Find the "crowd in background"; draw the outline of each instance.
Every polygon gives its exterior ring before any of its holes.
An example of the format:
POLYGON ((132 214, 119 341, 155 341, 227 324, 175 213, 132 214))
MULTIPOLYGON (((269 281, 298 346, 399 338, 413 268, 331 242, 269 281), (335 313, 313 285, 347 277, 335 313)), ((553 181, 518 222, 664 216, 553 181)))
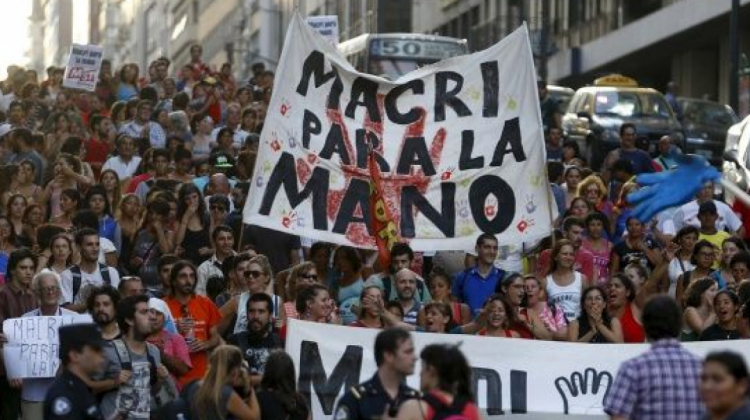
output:
MULTIPOLYGON (((731 207, 715 197, 714 185, 708 183, 691 203, 665 211, 645 224, 634 217, 625 196, 638 187, 633 178, 641 173, 674 169, 678 149, 667 136, 659 141, 656 156, 650 156, 632 124, 620 128, 621 145, 595 170, 587 165, 576 142, 566 141, 559 125, 559 111, 543 85, 539 85, 550 181, 559 215, 554 234, 538 244, 504 244, 488 233, 478 237, 474 249, 416 254, 405 242, 393 246, 389 267, 378 266, 376 252, 332 245, 242 223, 242 212, 250 187, 260 136, 272 92, 274 73, 258 63, 250 80, 236 80, 229 62, 216 69, 203 62, 201 46, 191 47, 191 62, 176 67, 167 57, 153 61, 146 70, 132 63, 116 67, 105 59, 94 93, 63 89, 64 68, 49 67, 45 76, 12 65, 1 87, 0 115, 0 319, 73 312, 91 314, 107 340, 145 349, 142 362, 165 367, 144 375, 174 383, 175 388, 201 402, 206 419, 216 413, 242 418, 278 418, 265 413, 291 412, 290 419, 306 418, 309 412, 302 402, 276 391, 294 392, 293 364, 275 349, 283 349, 289 318, 364 328, 400 327, 415 331, 593 343, 643 343, 646 339, 641 316, 645 302, 653 295, 667 294, 676 299, 682 312, 682 341, 750 338, 750 255, 746 247, 746 211, 739 205, 731 207), (244 363, 247 374, 229 378, 226 373, 244 363)), ((39 419, 47 380, 8 380, 0 363, 1 420, 39 419)), ((101 396, 104 415, 120 412, 124 418, 137 418, 121 405, 124 385, 132 392, 133 383, 113 344, 105 374, 88 384, 101 396)), ((158 408, 154 399, 144 410, 154 416, 158 408)))

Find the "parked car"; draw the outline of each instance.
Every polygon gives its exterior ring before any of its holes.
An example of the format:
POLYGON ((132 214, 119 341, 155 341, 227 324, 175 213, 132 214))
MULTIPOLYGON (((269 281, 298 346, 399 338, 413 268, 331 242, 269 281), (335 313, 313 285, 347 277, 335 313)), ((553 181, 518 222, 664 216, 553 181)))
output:
MULTIPOLYGON (((750 115, 740 122, 731 126, 728 130, 726 136, 726 148, 723 155, 722 174, 723 178, 733 183, 743 190, 748 191, 750 184, 750 115)), ((729 189, 725 189, 725 199, 732 204, 734 197, 729 189)))
POLYGON ((552 98, 557 101, 558 105, 559 112, 563 115, 566 113, 571 100, 575 92, 574 90, 568 87, 553 85, 547 85, 548 95, 552 98))
POLYGON ((677 101, 681 108, 683 114, 682 125, 686 135, 686 153, 704 155, 714 166, 720 166, 725 146, 728 129, 740 120, 729 106, 710 101, 690 98, 678 98, 677 101))
POLYGON ((665 135, 672 135, 676 146, 683 149, 685 136, 681 126, 670 107, 661 93, 651 88, 640 87, 635 80, 621 75, 611 75, 594 80, 594 85, 581 88, 574 95, 562 122, 564 134, 570 139, 577 141, 581 150, 592 169, 599 170, 602 163, 608 152, 620 146, 619 128, 623 123, 635 124, 639 140, 647 142, 649 151, 652 155, 656 153, 658 140, 665 135))

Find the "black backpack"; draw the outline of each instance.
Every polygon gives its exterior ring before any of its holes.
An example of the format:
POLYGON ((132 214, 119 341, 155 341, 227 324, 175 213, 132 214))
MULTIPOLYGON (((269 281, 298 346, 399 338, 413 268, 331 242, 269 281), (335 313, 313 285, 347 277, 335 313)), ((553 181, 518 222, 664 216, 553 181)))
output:
MULTIPOLYGON (((72 276, 72 282, 73 300, 75 300, 81 286, 82 278, 81 268, 77 265, 73 265, 70 269, 72 276)), ((99 271, 103 281, 107 285, 111 285, 111 280, 108 268, 110 267, 100 263, 98 265, 99 271)))
POLYGON ((470 401, 466 398, 458 397, 454 398, 451 404, 449 405, 434 395, 429 393, 422 396, 422 400, 426 402, 433 410, 433 415, 430 420, 470 420, 463 413, 466 406, 470 401))

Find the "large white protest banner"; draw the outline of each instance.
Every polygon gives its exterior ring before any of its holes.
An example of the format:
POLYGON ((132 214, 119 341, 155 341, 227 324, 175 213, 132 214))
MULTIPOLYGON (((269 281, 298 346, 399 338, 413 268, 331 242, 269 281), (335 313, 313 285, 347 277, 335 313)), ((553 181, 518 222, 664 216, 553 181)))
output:
MULTIPOLYGON (((601 416, 603 399, 615 377, 621 363, 646 351, 648 344, 598 345, 444 334, 413 333, 417 354, 429 343, 458 343, 472 367, 475 399, 486 417, 514 414, 548 413, 552 414, 601 416)), ((376 370, 372 346, 379 330, 312 323, 290 319, 286 348, 299 370, 298 389, 311 403, 314 420, 332 418, 337 398, 352 386, 370 379, 376 370)), ((714 350, 731 350, 741 353, 750 361, 750 346, 747 340, 691 343, 685 346, 700 357, 714 350)), ((408 381, 409 385, 419 390, 419 365, 415 373, 408 381)))
POLYGON ((25 317, 8 319, 3 322, 3 331, 8 341, 3 348, 4 361, 7 373, 10 379, 25 378, 48 378, 56 376, 60 363, 58 329, 63 326, 67 325, 92 322, 90 315, 65 315, 61 316, 43 316, 25 317))
MULTIPOLYGON (((551 233, 550 198, 545 170, 545 153, 535 74, 525 25, 491 48, 469 55, 452 58, 411 72, 394 81, 358 72, 337 52, 296 14, 289 26, 261 139, 252 185, 244 211, 244 222, 313 239, 363 248, 375 248, 375 240, 393 229, 417 251, 473 249, 477 236, 483 232, 498 235, 502 244, 528 243, 551 233), (379 174, 382 193, 393 223, 376 232, 371 222, 373 213, 369 200, 373 170, 379 174)), ((383 207, 374 206, 375 217, 383 213, 383 207)))
POLYGON ((63 80, 63 86, 67 88, 79 89, 93 92, 95 90, 103 57, 103 50, 101 46, 95 45, 85 45, 73 44, 71 47, 68 61, 63 80))

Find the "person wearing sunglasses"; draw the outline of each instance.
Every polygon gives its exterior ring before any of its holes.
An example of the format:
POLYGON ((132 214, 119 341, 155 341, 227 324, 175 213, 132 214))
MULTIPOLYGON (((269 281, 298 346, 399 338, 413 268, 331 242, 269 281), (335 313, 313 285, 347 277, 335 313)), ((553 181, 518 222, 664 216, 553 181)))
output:
POLYGON ((238 333, 247 330, 247 314, 246 316, 247 303, 251 295, 259 293, 265 293, 269 295, 273 304, 271 310, 273 324, 277 327, 281 327, 280 309, 282 302, 280 297, 272 293, 270 288, 273 275, 269 261, 264 255, 257 255, 249 260, 246 271, 242 274, 246 285, 246 290, 239 295, 232 298, 231 300, 221 307, 222 322, 219 330, 223 333, 238 333))

